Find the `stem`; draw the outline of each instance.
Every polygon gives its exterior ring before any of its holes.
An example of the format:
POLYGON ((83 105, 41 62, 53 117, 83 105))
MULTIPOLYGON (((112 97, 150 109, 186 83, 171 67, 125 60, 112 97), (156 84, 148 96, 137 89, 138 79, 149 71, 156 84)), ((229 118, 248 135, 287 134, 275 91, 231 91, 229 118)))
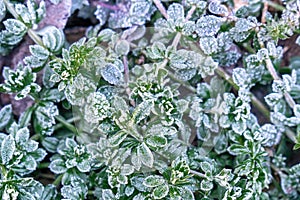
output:
POLYGON ((168 18, 167 12, 165 8, 161 2, 160 0, 153 0, 154 3, 160 12, 164 17, 165 19, 169 19, 168 18))
POLYGON ((128 61, 126 56, 124 54, 123 58, 124 70, 124 80, 127 87, 129 79, 129 74, 128 61))
POLYGON ((78 131, 77 131, 76 127, 71 124, 61 116, 57 116, 54 118, 58 121, 65 127, 77 135, 78 135, 78 131))
POLYGON ((239 88, 234 82, 230 75, 227 74, 222 68, 218 67, 215 71, 215 72, 229 83, 234 89, 238 90, 239 88))
POLYGON ((263 11, 262 9, 261 23, 266 23, 266 14, 268 11, 268 3, 266 0, 264 3, 263 11))
POLYGON ((207 178, 205 179, 209 178, 204 174, 201 173, 194 170, 190 170, 190 173, 202 178, 207 178))
MULTIPOLYGON (((274 67, 270 58, 267 58, 266 61, 266 66, 269 72, 274 80, 281 80, 276 71, 274 67)), ((288 92, 284 92, 284 95, 285 99, 290 107, 293 109, 296 103, 295 102, 288 92)))
POLYGON ((292 139, 290 140, 294 142, 292 143, 297 143, 297 140, 295 135, 293 131, 287 127, 285 130, 286 136, 290 139, 292 139))
POLYGON ((14 8, 12 3, 11 3, 7 0, 3 0, 3 2, 4 2, 7 9, 12 15, 16 20, 17 18, 18 20, 19 16, 16 12, 14 8))
POLYGON ((35 33, 36 32, 31 29, 29 29, 28 32, 28 34, 33 41, 37 44, 43 47, 45 47, 42 41, 41 37, 40 37, 35 33))
POLYGON ((63 175, 64 174, 60 174, 53 182, 52 184, 56 186, 60 186, 59 185, 62 179, 63 175))
MULTIPOLYGON (((75 117, 71 118, 67 120, 65 120, 69 123, 75 122, 81 119, 80 117, 75 117)), ((61 124, 58 124, 54 126, 54 130, 57 130, 63 127, 64 127, 64 125, 60 123, 61 124)))
MULTIPOLYGON (((27 32, 31 39, 37 44, 44 47, 44 45, 41 38, 31 29, 27 29, 29 30, 27 32)), ((3 0, 3 1, 5 4, 8 11, 12 14, 15 19, 19 19, 20 18, 18 14, 16 12, 14 8, 12 3, 11 3, 7 0, 3 0)))
POLYGON ((44 162, 46 163, 40 163, 38 167, 39 169, 48 168, 48 166, 51 164, 48 162, 44 162))
POLYGON ((196 7, 194 4, 188 12, 186 16, 185 21, 187 21, 191 18, 193 13, 195 12, 196 8, 196 7))

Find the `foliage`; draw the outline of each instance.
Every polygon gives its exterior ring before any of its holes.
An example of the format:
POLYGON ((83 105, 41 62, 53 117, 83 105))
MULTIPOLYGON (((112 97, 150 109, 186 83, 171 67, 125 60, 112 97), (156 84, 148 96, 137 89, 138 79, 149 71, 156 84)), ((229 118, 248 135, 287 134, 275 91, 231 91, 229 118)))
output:
MULTIPOLYGON (((45 2, 28 0, 23 3, 6 0, 0 0, 0 19, 2 23, 0 35, 0 54, 12 56, 11 49, 16 48, 27 34, 35 43, 28 47, 29 52, 17 66, 3 66, 0 88, 1 93, 13 95, 15 100, 21 101, 28 97, 35 103, 18 116, 14 112, 14 103, 3 105, 0 111, 0 198, 5 199, 17 199, 48 200, 65 199, 134 200, 165 199, 169 200, 218 199, 228 200, 233 199, 253 200, 264 199, 300 199, 300 165, 292 161, 291 143, 296 150, 300 147, 300 58, 296 57, 289 59, 289 66, 282 67, 285 53, 282 41, 296 38, 295 45, 299 44, 299 0, 285 1, 280 5, 272 1, 249 0, 245 5, 237 5, 237 1, 207 1, 197 0, 175 1, 143 0, 125 1, 72 1, 71 14, 83 16, 87 9, 95 11, 92 18, 98 22, 87 29, 85 37, 69 44, 64 31, 50 25, 39 29, 38 24, 47 14, 45 2)), ((53 4, 58 5, 60 0, 52 0, 53 4)))

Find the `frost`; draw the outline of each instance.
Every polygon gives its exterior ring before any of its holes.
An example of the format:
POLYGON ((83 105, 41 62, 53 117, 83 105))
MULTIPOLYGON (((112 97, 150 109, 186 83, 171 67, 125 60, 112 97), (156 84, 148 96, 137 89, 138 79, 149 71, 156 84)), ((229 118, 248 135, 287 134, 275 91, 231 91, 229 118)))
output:
POLYGON ((211 3, 210 1, 208 8, 211 13, 219 15, 223 15, 227 16, 228 15, 228 11, 226 7, 227 6, 225 6, 221 4, 217 1, 212 1, 211 3))
POLYGON ((197 20, 196 25, 196 31, 199 36, 200 37, 204 37, 213 36, 219 31, 221 26, 223 22, 222 23, 222 18, 211 15, 206 15, 208 16, 203 16, 199 19, 197 20))
POLYGON ((12 118, 12 105, 10 104, 5 106, 0 110, 0 130, 1 130, 6 127, 12 118))
POLYGON ((100 72, 103 78, 109 83, 113 85, 120 85, 122 83, 123 79, 123 75, 118 67, 112 64, 108 63, 102 69, 101 67, 101 72, 100 72))
POLYGON ((183 21, 184 19, 184 9, 182 5, 177 3, 175 3, 171 4, 168 8, 167 13, 168 17, 168 21, 172 23, 176 23, 176 21, 183 21))
POLYGON ((93 92, 95 93, 91 93, 87 98, 86 103, 84 107, 84 118, 87 122, 92 123, 97 123, 102 120, 109 116, 110 110, 110 104, 109 102, 103 94, 99 92, 93 92))

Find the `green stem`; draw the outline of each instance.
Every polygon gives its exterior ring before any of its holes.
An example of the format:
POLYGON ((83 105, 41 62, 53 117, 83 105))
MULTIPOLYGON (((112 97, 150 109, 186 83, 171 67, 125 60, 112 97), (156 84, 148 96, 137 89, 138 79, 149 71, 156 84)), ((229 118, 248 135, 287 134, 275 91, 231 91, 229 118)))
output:
POLYGON ((77 131, 76 127, 71 124, 61 116, 56 116, 55 119, 60 122, 63 126, 71 131, 77 135, 78 135, 78 131, 77 131))
POLYGON ((52 184, 56 186, 60 186, 59 185, 62 179, 63 175, 64 174, 61 174, 58 176, 57 177, 53 182, 52 184))
MULTIPOLYGON (((70 123, 75 122, 81 119, 81 118, 77 116, 78 117, 74 117, 66 120, 66 122, 70 123)), ((54 130, 57 130, 65 126, 61 123, 59 124, 58 124, 54 126, 54 130)))
POLYGON ((38 167, 40 169, 49 168, 47 167, 51 164, 48 162, 44 162, 46 163, 40 163, 38 167))

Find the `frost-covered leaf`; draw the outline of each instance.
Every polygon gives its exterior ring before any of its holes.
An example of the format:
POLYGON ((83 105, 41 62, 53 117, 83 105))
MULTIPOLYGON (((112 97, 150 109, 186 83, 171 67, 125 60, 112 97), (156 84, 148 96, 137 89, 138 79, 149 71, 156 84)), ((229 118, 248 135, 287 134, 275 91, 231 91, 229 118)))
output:
POLYGON ((32 68, 36 68, 43 67, 45 64, 49 56, 49 51, 43 47, 39 45, 31 45, 29 48, 29 50, 31 54, 31 56, 29 56, 25 57, 23 61, 24 61, 25 64, 31 66, 32 68))
POLYGON ((55 153, 58 145, 59 141, 57 138, 53 137, 46 137, 42 140, 42 144, 44 148, 48 151, 52 153, 55 153))
POLYGON ((166 146, 167 144, 167 138, 161 135, 153 135, 149 136, 146 140, 146 144, 152 147, 157 148, 155 147, 161 148, 166 146))
POLYGON ((143 142, 142 144, 137 147, 137 156, 141 162, 142 163, 146 166, 151 168, 152 166, 153 168, 154 159, 153 155, 151 151, 147 145, 143 142))
POLYGON ((130 46, 128 41, 124 40, 121 40, 117 42, 115 48, 115 52, 119 55, 126 55, 128 54, 130 50, 130 46))
POLYGON ((220 29, 220 28, 222 24, 222 18, 211 15, 206 15, 208 16, 203 16, 199 19, 197 20, 196 27, 196 31, 200 38, 201 37, 214 36, 220 29))
POLYGON ((249 153, 248 149, 244 146, 242 145, 237 144, 233 144, 227 149, 229 153, 233 155, 237 155, 247 153, 249 153))
POLYGON ((105 189, 103 190, 102 191, 102 199, 105 200, 114 200, 115 198, 115 196, 113 192, 111 192, 113 191, 109 189, 105 189))
POLYGON ((27 28, 25 24, 18 20, 14 19, 8 19, 2 23, 4 24, 7 31, 11 33, 14 33, 16 35, 20 35, 24 34, 27 30, 27 28))
POLYGON ((228 15, 228 11, 225 5, 220 4, 220 2, 218 1, 213 1, 209 3, 208 8, 211 13, 219 15, 223 15, 227 16, 228 15))
POLYGON ((44 200, 52 200, 56 198, 57 198, 57 191, 55 185, 49 184, 46 186, 45 187, 42 194, 40 198, 44 200))
POLYGON ((3 130, 8 124, 12 118, 12 105, 10 104, 5 106, 0 110, 0 130, 3 130))
POLYGON ((297 118, 300 118, 300 105, 298 104, 296 104, 293 109, 294 113, 297 118))
POLYGON ((171 4, 168 8, 167 13, 168 17, 168 21, 170 21, 174 23, 178 20, 184 20, 184 9, 182 5, 178 3, 175 3, 171 4))
POLYGON ((66 172, 67 170, 66 165, 65 167, 65 163, 64 161, 60 159, 55 159, 57 160, 52 161, 49 166, 50 170, 54 173, 57 174, 61 174, 66 172))
POLYGON ((156 187, 161 185, 165 183, 165 181, 163 177, 158 175, 151 175, 147 177, 146 177, 143 182, 143 186, 144 185, 147 187, 156 187))
POLYGON ((9 135, 2 141, 1 148, 1 154, 2 164, 7 164, 13 157, 14 151, 15 153, 16 146, 15 142, 12 136, 10 135, 9 135))
POLYGON ((168 194, 169 190, 169 188, 168 184, 164 184, 162 185, 161 185, 157 187, 153 190, 152 194, 155 200, 156 199, 161 199, 165 198, 168 194))
POLYGON ((206 173, 212 173, 213 169, 213 166, 208 162, 205 161, 200 163, 201 170, 205 172, 206 173))
POLYGON ((121 130, 119 131, 109 138, 109 143, 112 145, 110 146, 116 147, 122 143, 126 138, 128 134, 126 131, 121 130))
POLYGON ((2 21, 6 14, 6 8, 5 4, 3 0, 0 0, 0 21, 2 21))
POLYGON ((207 180, 202 180, 200 184, 200 188, 201 190, 206 192, 212 190, 213 188, 213 183, 211 181, 207 180))
POLYGON ((165 45, 163 43, 159 42, 154 42, 152 46, 148 48, 147 49, 147 55, 152 59, 163 59, 165 57, 166 49, 165 45))
POLYGON ((50 52, 55 53, 53 54, 59 53, 63 46, 65 41, 65 37, 63 31, 59 29, 54 26, 48 26, 43 29, 44 30, 39 31, 39 34, 42 35, 42 39, 43 43, 48 49, 50 52))
POLYGON ((154 104, 152 100, 146 100, 144 101, 136 107, 132 115, 132 118, 136 124, 137 124, 150 115, 151 111, 152 107, 153 109, 154 104))
POLYGON ((109 63, 110 64, 106 64, 102 69, 101 67, 101 74, 104 79, 105 80, 109 83, 113 85, 120 85, 122 83, 123 79, 123 75, 117 66, 114 65, 109 63))

